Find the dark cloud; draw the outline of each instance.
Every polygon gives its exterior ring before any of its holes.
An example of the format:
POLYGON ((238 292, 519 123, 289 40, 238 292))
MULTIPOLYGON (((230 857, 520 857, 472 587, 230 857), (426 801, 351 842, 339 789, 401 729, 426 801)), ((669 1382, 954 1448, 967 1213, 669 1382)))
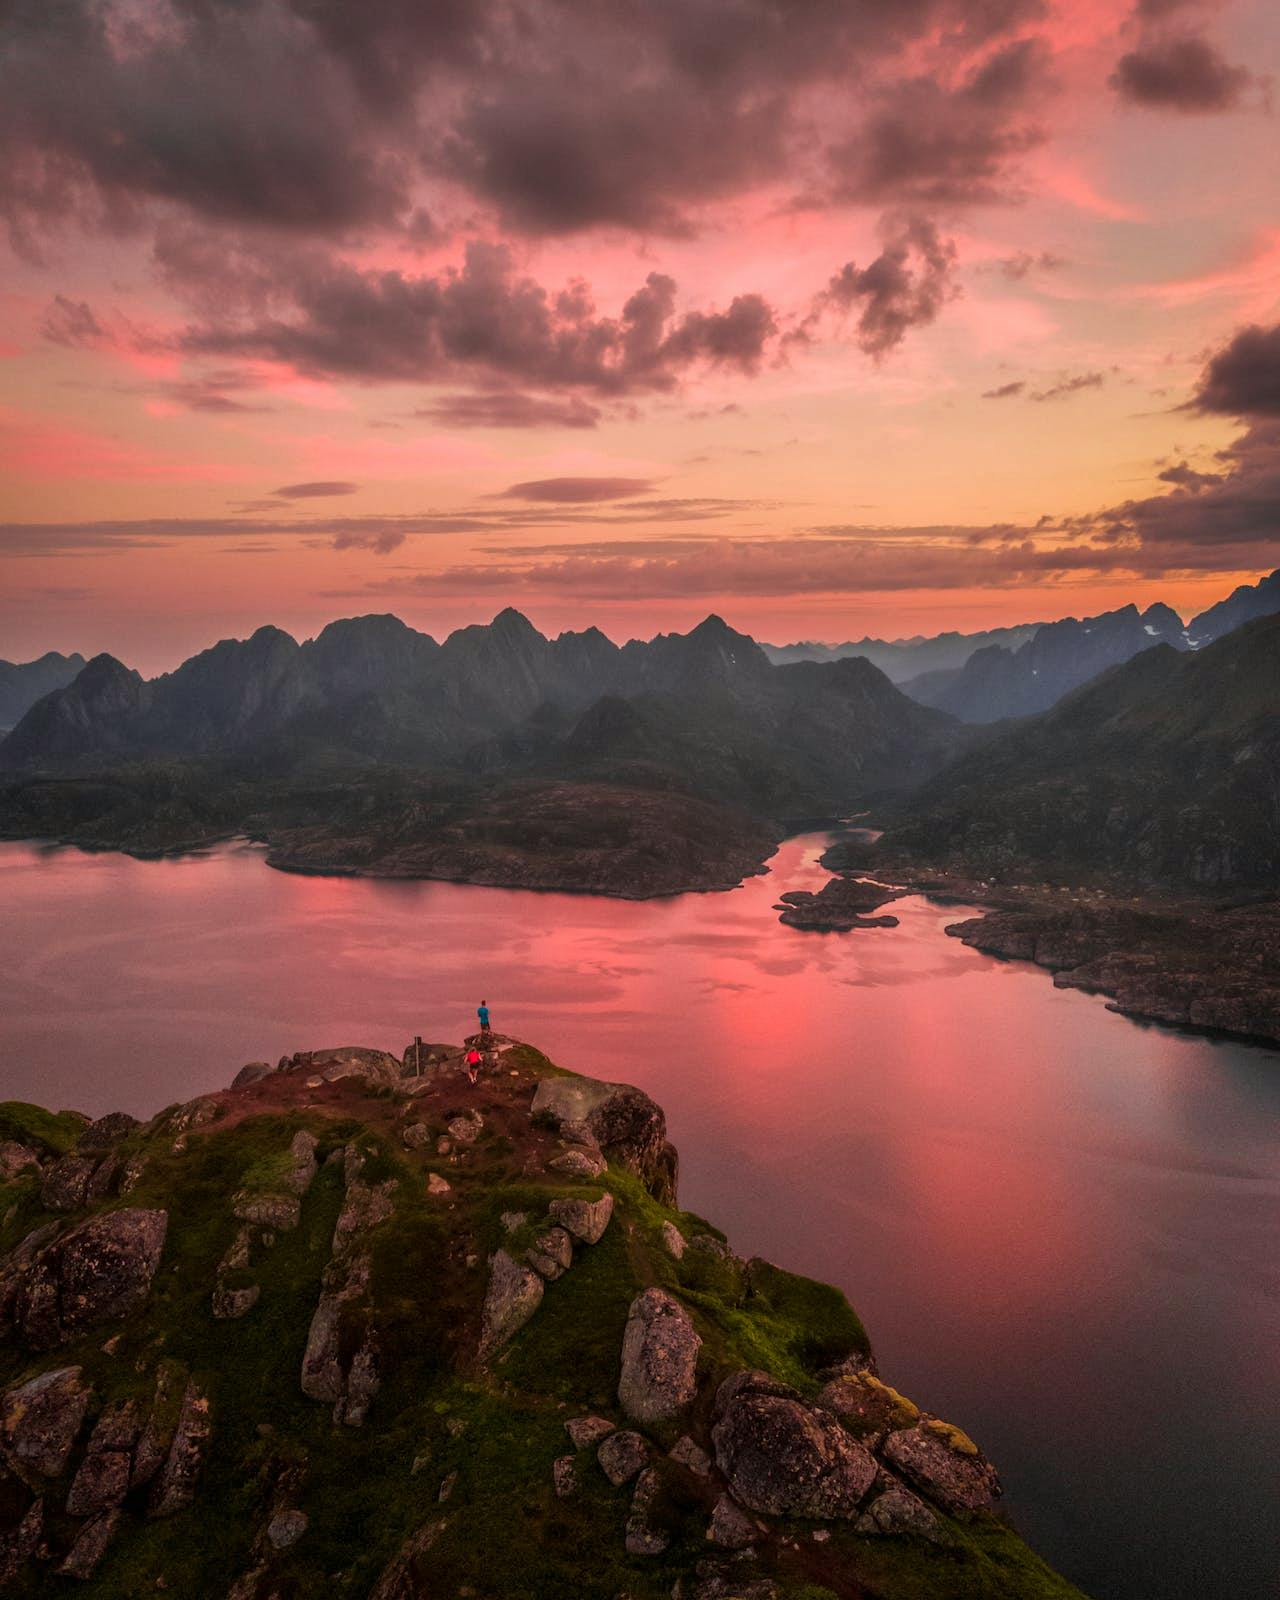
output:
POLYGON ((1247 68, 1229 65, 1210 41, 1197 34, 1185 34, 1180 36, 1154 39, 1121 56, 1108 82, 1122 100, 1141 108, 1172 110, 1185 113, 1214 113, 1236 108, 1253 79, 1247 68))
POLYGON ((1182 460, 1160 471, 1157 475, 1160 480, 1194 492, 1220 481, 1220 475, 1198 471, 1190 467, 1188 463, 1182 460))
POLYGON ((506 86, 502 93, 469 108, 449 145, 454 176, 495 203, 508 224, 534 232, 564 233, 602 224, 675 234, 689 232, 688 205, 734 192, 779 171, 785 164, 786 105, 777 94, 747 103, 728 93, 694 93, 675 75, 622 92, 611 82, 567 84, 560 74, 506 86))
POLYGON ((287 485, 271 492, 275 498, 288 500, 344 496, 357 492, 359 486, 353 482, 330 480, 319 480, 287 485))
MULTIPOLYGON (((1095 523, 1113 537, 1133 537, 1150 547, 1175 546, 1203 550, 1250 547, 1274 553, 1280 521, 1280 422, 1270 420, 1253 423, 1241 437, 1219 454, 1223 469, 1219 474, 1195 473, 1185 477, 1170 493, 1126 502, 1099 515, 1095 523)), ((1271 559, 1257 554, 1253 559, 1271 559)))
POLYGON ((847 173, 845 182, 879 204, 986 192, 1033 136, 1006 119, 1028 76, 1026 28, 1040 22, 1043 0, 895 0, 894 5, 854 6, 840 0, 665 0, 602 7, 590 0, 432 0, 364 0, 154 0, 16 0, 7 8, 0 71, 0 196, 19 245, 34 251, 46 227, 149 227, 164 213, 326 239, 386 230, 419 247, 445 237, 455 216, 480 209, 521 230, 562 233, 602 225, 682 233, 697 225, 699 206, 779 181, 796 196, 811 188, 813 152, 836 116, 837 165, 859 146, 871 152, 867 170, 847 173), (915 75, 895 94, 895 76, 908 59, 915 75), (422 185, 448 186, 421 204, 422 185), (961 85, 931 96, 929 83, 961 85))
MULTIPOLYGON (((1170 493, 1129 501, 1100 513, 1091 523, 1113 540, 1137 540, 1153 550, 1178 547, 1188 551, 1268 551, 1248 559, 1271 559, 1280 531, 1280 323, 1271 327, 1246 326, 1207 361, 1187 409, 1236 417, 1248 424, 1243 434, 1216 454, 1220 471, 1194 470, 1182 461, 1160 471, 1160 480, 1174 485, 1170 493)), ((1232 563, 1218 554, 1224 571, 1232 563)), ((1243 566, 1247 561, 1237 557, 1234 565, 1243 566)))
POLYGON ((1200 377, 1192 402, 1193 407, 1203 412, 1242 417, 1280 416, 1280 322, 1268 328, 1252 325, 1243 328, 1220 350, 1212 356, 1200 377))
POLYGON ((41 337, 50 342, 72 348, 93 348, 113 343, 112 337, 102 326, 86 301, 74 301, 59 293, 49 305, 40 324, 41 337))
POLYGON ((578 396, 547 398, 516 391, 447 394, 417 409, 413 415, 446 427, 511 429, 540 428, 559 426, 584 429, 595 428, 601 416, 601 410, 578 396))
POLYGON ((1105 381, 1104 375, 1098 371, 1068 376, 1041 390, 1030 392, 1029 399, 1038 402, 1051 401, 1067 397, 1085 390, 1101 388, 1105 381))
POLYGON ((983 392, 981 397, 985 399, 1000 399, 1016 397, 1022 394, 1026 388, 1025 380, 1011 381, 983 392))
POLYGON ((952 278, 957 254, 954 244, 941 238, 935 224, 927 219, 914 217, 892 223, 882 253, 863 268, 847 262, 820 297, 820 309, 856 316, 856 339, 863 350, 879 359, 901 342, 908 330, 934 322, 943 304, 959 292, 952 278))
POLYGON ((830 150, 835 197, 882 204, 954 205, 1013 198, 1016 192, 1012 169, 1017 158, 1044 141, 1047 135, 1036 111, 1046 70, 1043 46, 1029 38, 1006 46, 969 75, 959 88, 948 88, 933 74, 896 83, 880 94, 876 108, 850 139, 830 150))
POLYGON ((625 477, 559 477, 548 479, 527 481, 515 484, 503 491, 496 498, 546 502, 589 503, 635 498, 647 494, 653 487, 651 480, 625 477))
POLYGON ((213 286, 202 297, 209 313, 181 336, 180 345, 188 354, 248 357, 281 362, 309 375, 376 380, 426 381, 456 378, 527 383, 549 390, 578 388, 605 394, 671 390, 689 368, 705 364, 750 374, 758 368, 777 325, 771 308, 757 295, 738 296, 727 311, 677 314, 675 280, 654 272, 626 302, 619 317, 598 316, 586 285, 578 283, 557 294, 515 272, 510 252, 501 245, 471 243, 461 269, 417 277, 397 271, 367 271, 311 252, 247 263, 242 284, 209 267, 213 286))

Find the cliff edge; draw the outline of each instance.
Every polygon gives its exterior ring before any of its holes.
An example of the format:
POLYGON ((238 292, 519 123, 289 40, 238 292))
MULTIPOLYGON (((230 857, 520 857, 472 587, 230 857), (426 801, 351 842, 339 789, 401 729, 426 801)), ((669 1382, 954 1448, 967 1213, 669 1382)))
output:
POLYGON ((145 1590, 232 1600, 288 1600, 323 1593, 363 1600, 583 1600, 719 1600, 907 1600, 1074 1596, 998 1515, 998 1476, 973 1441, 881 1380, 860 1320, 838 1290, 734 1252, 717 1229, 677 1205, 678 1165, 661 1109, 640 1090, 561 1072, 531 1046, 491 1035, 480 1080, 468 1082, 459 1046, 411 1044, 403 1057, 361 1047, 327 1049, 242 1068, 230 1089, 169 1108, 144 1124, 119 1113, 95 1121, 10 1102, 0 1119, 0 1589, 32 1597, 71 1589, 121 1600, 145 1590))

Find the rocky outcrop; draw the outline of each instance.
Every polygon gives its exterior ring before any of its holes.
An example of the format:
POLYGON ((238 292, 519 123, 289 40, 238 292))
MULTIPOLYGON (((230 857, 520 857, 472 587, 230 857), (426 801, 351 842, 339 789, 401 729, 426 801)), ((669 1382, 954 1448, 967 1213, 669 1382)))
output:
POLYGON ((67 1511, 73 1516, 90 1516, 121 1504, 129 1490, 132 1467, 132 1453, 141 1434, 141 1420, 136 1402, 126 1401, 110 1405, 104 1410, 91 1435, 83 1458, 70 1487, 66 1504, 67 1511))
POLYGON ((331 1258, 323 1275, 321 1295, 311 1322, 301 1368, 301 1388, 308 1397, 333 1404, 334 1420, 352 1426, 362 1425, 380 1384, 380 1345, 367 1302, 372 1278, 372 1256, 367 1235, 392 1215, 395 1179, 373 1186, 358 1178, 360 1159, 349 1149, 346 1154, 347 1189, 344 1204, 335 1226, 331 1258))
POLYGON ((389 1052, 362 1047, 347 1046, 295 1054, 290 1060, 288 1071, 303 1071, 331 1083, 349 1077, 357 1077, 374 1084, 389 1085, 398 1084, 403 1075, 403 1064, 389 1052))
POLYGON ((750 1546, 758 1536, 760 1531, 755 1523, 728 1494, 721 1494, 715 1503, 706 1533, 707 1541, 724 1549, 740 1550, 750 1546))
POLYGON ((26 1562, 34 1555, 40 1544, 44 1523, 44 1501, 38 1496, 26 1510, 15 1527, 0 1536, 0 1591, 14 1582, 26 1562))
POLYGON ((884 1457, 903 1478, 954 1515, 963 1517, 991 1509, 1001 1490, 996 1472, 969 1438, 956 1428, 929 1418, 916 1427, 889 1433, 884 1445, 884 1457))
POLYGON ((212 1431, 207 1398, 194 1380, 188 1380, 185 1386, 167 1454, 153 1485, 148 1506, 149 1515, 156 1517, 169 1516, 185 1508, 194 1500, 196 1483, 202 1469, 212 1431))
POLYGON ((116 1111, 107 1114, 90 1123, 79 1136, 76 1142, 77 1151, 85 1155, 101 1155, 107 1153, 122 1139, 141 1125, 138 1120, 127 1113, 116 1111))
POLYGON ((88 1197, 89 1187, 98 1163, 95 1159, 70 1152, 58 1160, 46 1171, 41 1187, 40 1200, 46 1210, 68 1212, 83 1208, 88 1197))
POLYGON ((526 1259, 538 1274, 549 1282, 559 1277, 573 1264, 573 1242, 568 1232, 562 1227, 556 1226, 547 1230, 538 1236, 526 1254, 526 1259))
POLYGON ((85 1580, 92 1577, 116 1532, 121 1516, 119 1509, 113 1508, 98 1514, 83 1525, 68 1554, 58 1569, 59 1575, 85 1580))
POLYGON ((51 1349, 94 1326, 127 1316, 145 1301, 163 1249, 168 1220, 166 1211, 125 1208, 97 1215, 23 1257, 27 1240, 7 1259, 0 1275, 0 1320, 15 1328, 32 1349, 51 1349))
POLYGON ((78 1365, 51 1370, 5 1391, 0 1398, 0 1451, 11 1469, 23 1476, 52 1479, 59 1477, 66 1468, 92 1393, 78 1365))
POLYGON ((551 1202, 548 1209, 553 1220, 574 1238, 587 1245, 594 1245, 602 1238, 612 1216, 614 1203, 612 1194, 606 1193, 594 1201, 574 1199, 558 1199, 551 1202))
POLYGON ((840 1418, 847 1430, 874 1449, 879 1447, 891 1430, 911 1427, 920 1419, 919 1409, 910 1401, 869 1373, 861 1372, 845 1375, 828 1382, 816 1397, 816 1404, 840 1418))
POLYGON ((671 1420, 688 1407, 696 1393, 697 1356, 702 1342, 686 1309, 664 1290, 654 1287, 645 1291, 632 1303, 624 1332, 618 1398, 624 1412, 634 1421, 649 1424, 671 1420))
POLYGON ((569 1420, 564 1426, 576 1450, 583 1449, 597 1443, 615 1431, 615 1424, 607 1419, 597 1416, 585 1416, 569 1420))
POLYGON ((556 1128, 583 1123, 606 1156, 641 1177, 654 1196, 665 1203, 675 1203, 678 1159, 666 1136, 665 1113, 646 1093, 630 1085, 565 1076, 542 1078, 535 1092, 530 1114, 547 1119, 556 1128))
POLYGON ((544 1280, 536 1271, 515 1259, 504 1249, 498 1249, 491 1259, 489 1281, 482 1311, 479 1357, 484 1359, 491 1355, 525 1325, 541 1304, 544 1292, 544 1280))
POLYGON ((256 1082, 269 1075, 274 1070, 267 1062, 257 1061, 248 1063, 237 1073, 231 1084, 232 1089, 241 1088, 256 1082))
POLYGON ((0 1143, 0 1182, 7 1183, 27 1171, 40 1172, 40 1158, 36 1151, 17 1141, 7 1140, 0 1143))
POLYGON ((659 1525, 656 1515, 662 1492, 662 1481, 656 1469, 651 1467, 641 1472, 638 1478, 626 1524, 624 1543, 627 1553, 632 1556, 655 1557, 665 1553, 671 1542, 670 1534, 659 1525))
POLYGON ((635 1477, 647 1464, 650 1454, 650 1448, 643 1436, 633 1431, 616 1431, 609 1434, 598 1447, 596 1460, 612 1485, 618 1486, 635 1477))
POLYGON ((805 1403, 794 1391, 761 1373, 743 1372, 725 1380, 716 1396, 717 1420, 712 1430, 716 1464, 739 1504, 752 1512, 834 1519, 853 1519, 877 1474, 876 1463, 868 1451, 854 1440, 830 1413, 805 1403))

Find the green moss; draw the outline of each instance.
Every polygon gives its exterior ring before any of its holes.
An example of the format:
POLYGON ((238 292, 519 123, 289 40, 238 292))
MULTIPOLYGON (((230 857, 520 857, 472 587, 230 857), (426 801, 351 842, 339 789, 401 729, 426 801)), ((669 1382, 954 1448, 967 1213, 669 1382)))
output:
POLYGON ((978 1447, 964 1431, 955 1425, 936 1418, 930 1418, 925 1422, 924 1427, 945 1443, 952 1451, 969 1456, 977 1456, 979 1452, 978 1447))
POLYGON ((52 1113, 40 1107, 19 1101, 0 1102, 0 1142, 14 1141, 57 1156, 67 1153, 86 1126, 84 1119, 74 1112, 52 1113))

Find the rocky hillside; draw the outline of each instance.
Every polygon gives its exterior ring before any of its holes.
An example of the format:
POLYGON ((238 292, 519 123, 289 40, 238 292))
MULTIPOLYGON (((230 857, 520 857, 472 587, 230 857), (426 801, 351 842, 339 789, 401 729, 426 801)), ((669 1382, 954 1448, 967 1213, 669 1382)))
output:
POLYGON ((676 1159, 660 1108, 639 1090, 562 1073, 531 1047, 495 1037, 475 1086, 450 1046, 410 1046, 403 1061, 375 1049, 335 1048, 244 1067, 228 1090, 170 1108, 143 1125, 120 1113, 96 1121, 13 1103, 0 1108, 0 1385, 0 1587, 18 1596, 81 1591, 113 1600, 154 1592, 235 1600, 294 1600, 319 1594, 388 1600, 467 1595, 480 1600, 647 1600, 1067 1597, 1075 1593, 1028 1550, 996 1512, 999 1480, 977 1445, 880 1379, 862 1325, 839 1292, 758 1259, 741 1260, 712 1226, 678 1207, 676 1159))
POLYGON ((70 683, 86 665, 85 658, 77 653, 66 655, 51 651, 36 659, 22 664, 0 660, 0 731, 15 725, 32 705, 42 697, 70 683))
POLYGON ((1050 711, 1009 730, 960 759, 903 806, 885 833, 883 850, 1009 883, 1034 875, 1058 882, 1274 889, 1280 869, 1280 616, 1258 619, 1190 655, 1164 646, 1145 652, 1073 693, 1050 711))
POLYGON ((145 681, 108 655, 95 657, 73 682, 40 700, 0 744, 0 769, 99 772, 126 762, 186 759, 251 760, 279 772, 296 771, 323 759, 459 774, 612 781, 618 776, 752 807, 762 816, 840 809, 860 794, 893 790, 936 770, 956 747, 954 720, 914 703, 865 660, 775 668, 757 644, 713 615, 689 632, 616 646, 596 630, 548 639, 511 608, 487 625, 459 629, 441 645, 388 615, 346 619, 301 645, 279 629, 264 627, 247 640, 226 640, 162 677, 145 681))

